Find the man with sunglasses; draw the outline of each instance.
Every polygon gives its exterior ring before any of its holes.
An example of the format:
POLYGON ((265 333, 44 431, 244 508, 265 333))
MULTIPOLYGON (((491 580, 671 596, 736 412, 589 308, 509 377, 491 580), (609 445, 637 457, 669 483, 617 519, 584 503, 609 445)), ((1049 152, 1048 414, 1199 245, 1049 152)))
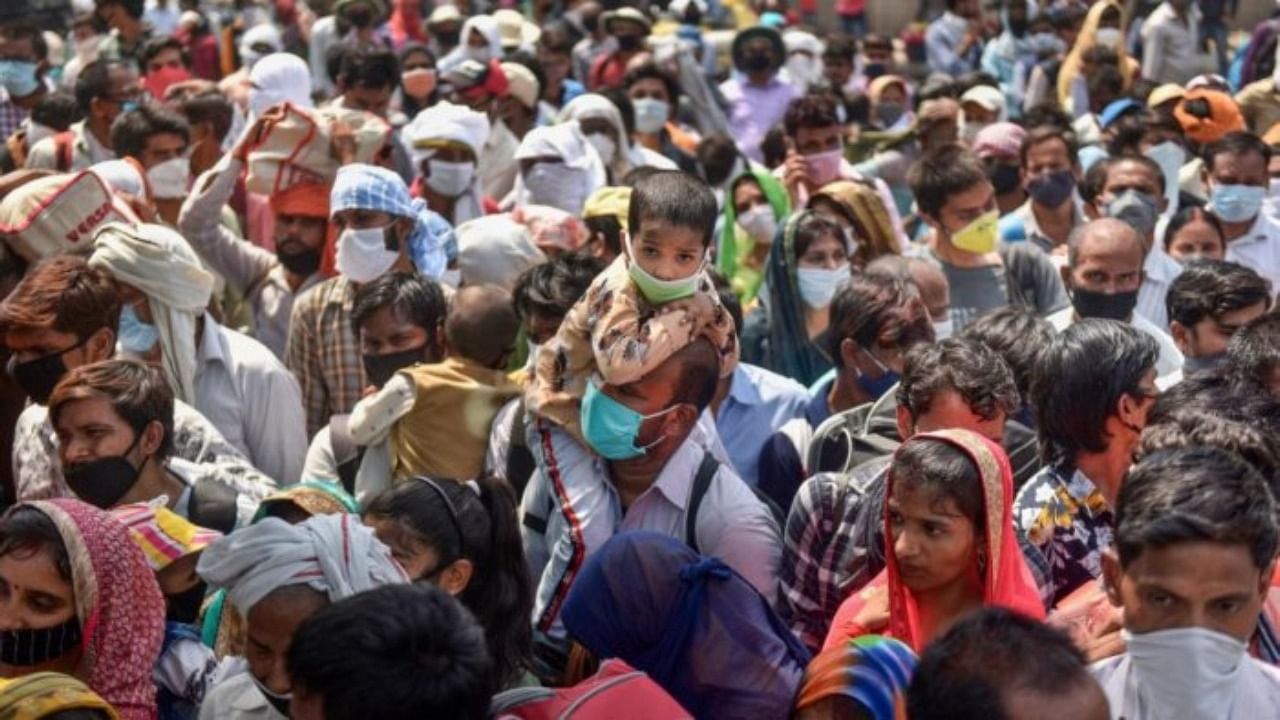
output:
POLYGON ((25 166, 62 172, 78 172, 98 163, 117 158, 110 132, 113 122, 122 113, 137 107, 143 96, 137 71, 132 61, 114 60, 97 60, 85 66, 75 84, 76 103, 86 119, 71 125, 68 131, 42 140, 32 147, 25 166))
POLYGON ((1045 579, 1040 592, 1048 610, 1079 588, 1102 576, 1102 553, 1113 544, 1114 506, 1157 393, 1156 375, 1159 347, 1155 339, 1127 323, 1114 320, 1083 319, 1066 328, 1038 357, 1030 391, 1030 403, 1034 411, 1046 467, 1018 491, 1013 508, 1013 524, 1035 548, 1023 547, 1033 573, 1045 579))

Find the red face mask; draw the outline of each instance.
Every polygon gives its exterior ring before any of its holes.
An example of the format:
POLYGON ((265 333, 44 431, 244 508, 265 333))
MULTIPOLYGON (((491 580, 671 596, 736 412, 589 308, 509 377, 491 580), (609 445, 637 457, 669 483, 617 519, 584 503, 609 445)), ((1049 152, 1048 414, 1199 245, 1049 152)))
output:
POLYGON ((144 80, 144 85, 155 100, 164 100, 166 90, 172 85, 190 78, 188 71, 180 66, 168 66, 147 74, 144 80))

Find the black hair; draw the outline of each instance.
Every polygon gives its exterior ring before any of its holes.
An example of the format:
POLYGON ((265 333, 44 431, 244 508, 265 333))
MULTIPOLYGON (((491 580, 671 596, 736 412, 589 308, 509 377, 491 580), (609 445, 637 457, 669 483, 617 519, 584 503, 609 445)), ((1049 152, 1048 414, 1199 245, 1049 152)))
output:
POLYGON ((520 275, 512 292, 514 310, 520 317, 527 317, 535 311, 550 315, 563 317, 586 292, 594 279, 606 267, 602 261, 592 256, 574 253, 568 253, 530 268, 520 275))
POLYGON ((785 131, 787 136, 795 138, 801 128, 823 128, 839 125, 838 105, 834 97, 829 94, 815 92, 793 99, 788 106, 784 118, 785 131))
POLYGON ((1212 173, 1215 160, 1218 155, 1225 154, 1242 155, 1250 153, 1258 153, 1262 159, 1264 167, 1269 163, 1272 154, 1269 146, 1253 133, 1242 131, 1237 131, 1226 134, 1218 140, 1207 145, 1204 149, 1202 155, 1206 171, 1212 173))
POLYGON ((960 337, 976 341, 991 349, 1002 358, 1012 372, 1017 390, 1024 403, 1028 399, 1036 362, 1040 352, 1051 343, 1056 333, 1052 325, 1029 307, 1018 305, 1009 305, 988 313, 969 324, 961 331, 960 337))
POLYGON ((471 560, 474 568, 470 582, 458 598, 474 614, 485 630, 496 682, 503 687, 516 683, 532 662, 532 588, 522 548, 516 498, 511 488, 495 476, 483 475, 475 481, 476 490, 461 482, 420 478, 396 485, 373 498, 363 510, 363 517, 394 521, 401 532, 433 549, 439 557, 438 570, 461 558, 471 560))
POLYGON ((629 209, 629 229, 633 237, 640 234, 645 218, 661 218, 676 227, 693 230, 702 238, 704 248, 710 244, 717 217, 717 204, 714 196, 707 184, 694 176, 675 170, 666 170, 652 173, 638 181, 633 187, 629 209))
MULTIPOLYGON (((822 214, 809 210, 802 210, 793 221, 795 225, 794 234, 794 254, 797 261, 806 253, 811 245, 824 235, 832 236, 844 244, 844 234, 839 224, 822 214)), ((732 203, 732 197, 726 197, 726 203, 732 203)))
POLYGON ((344 86, 372 89, 396 89, 400 84, 399 62, 395 54, 389 49, 376 47, 372 48, 359 47, 348 50, 342 57, 337 78, 344 86))
POLYGON ((629 96, 623 88, 608 88, 600 90, 595 93, 610 101, 619 112, 627 137, 617 139, 623 145, 631 144, 631 137, 635 131, 635 115, 634 106, 629 96))
POLYGON ((1020 164, 1026 168, 1028 152, 1035 146, 1056 139, 1064 145, 1069 161, 1073 165, 1078 165, 1078 143, 1074 132, 1054 125, 1044 125, 1029 128, 1020 147, 1020 164))
POLYGON ((759 145, 764 163, 767 168, 775 168, 784 162, 788 151, 786 128, 781 122, 771 127, 764 135, 759 145))
POLYGON ((633 188, 644 179, 658 173, 667 171, 651 166, 643 165, 634 167, 624 175, 617 184, 619 186, 633 188))
POLYGON ((982 532, 986 526, 984 507, 984 487, 978 468, 967 453, 946 440, 926 435, 918 435, 906 440, 894 454, 889 470, 894 490, 905 487, 927 493, 933 502, 952 499, 960 511, 973 524, 978 544, 984 544, 982 532))
POLYGON ((329 720, 406 720, 428 717, 450 720, 482 720, 487 717, 491 697, 500 687, 493 682, 492 661, 487 654, 483 630, 468 611, 439 587, 420 584, 383 586, 345 598, 313 614, 300 625, 291 642, 286 662, 292 682, 307 692, 321 695, 324 716, 329 720))
POLYGON ((1160 548, 1183 542, 1204 541, 1247 546, 1254 564, 1260 569, 1269 567, 1275 558, 1278 540, 1275 500, 1262 476, 1239 456, 1218 448, 1193 447, 1184 449, 1159 451, 1146 457, 1130 470, 1121 487, 1115 510, 1115 545, 1121 566, 1126 568, 1148 547, 1160 548))
POLYGON ((673 401, 694 405, 700 413, 709 406, 717 388, 720 375, 719 355, 710 341, 704 338, 699 338, 687 344, 670 358, 680 364, 680 375, 673 394, 673 401))
POLYGON ((324 64, 326 75, 330 82, 336 84, 338 80, 344 61, 346 55, 356 49, 353 46, 342 43, 336 43, 325 51, 324 64))
POLYGON ((1193 408, 1175 410, 1157 424, 1150 424, 1145 428, 1135 456, 1135 462, 1148 455, 1164 450, 1192 447, 1213 447, 1234 453, 1254 467, 1265 479, 1274 496, 1280 489, 1280 438, 1250 424, 1226 418, 1209 411, 1193 408))
POLYGON ((181 136, 186 144, 190 142, 190 126, 183 116, 163 106, 152 103, 145 103, 130 111, 121 113, 112 123, 110 132, 113 148, 119 157, 140 157, 146 149, 149 139, 156 135, 169 134, 181 136))
POLYGON ((234 117, 234 107, 227 96, 216 90, 208 90, 186 96, 180 103, 180 109, 190 125, 194 126, 204 123, 210 124, 216 141, 221 142, 229 131, 234 117))
POLYGON ((31 111, 31 120, 60 132, 68 129, 70 125, 82 119, 83 115, 74 97, 64 92, 48 93, 31 111))
POLYGON ((1157 343, 1151 336, 1122 322, 1096 319, 1086 319, 1075 323, 1054 338, 1037 359, 1031 387, 1031 404, 1034 409, 1042 459, 1046 464, 1072 470, 1079 452, 1104 452, 1109 440, 1104 426, 1107 418, 1116 413, 1121 396, 1142 394, 1140 380, 1155 367, 1159 352, 1157 343))
POLYGON ((73 579, 70 559, 64 541, 52 519, 44 512, 31 505, 23 505, 10 509, 0 520, 0 557, 6 557, 15 553, 22 553, 28 556, 32 553, 41 551, 46 552, 58 572, 60 578, 71 584, 73 579))
POLYGON ((143 15, 145 7, 145 0, 95 0, 95 6, 99 8, 110 5, 119 5, 131 16, 135 19, 140 19, 143 15))
POLYGON ((568 24, 562 21, 555 21, 544 26, 543 31, 538 42, 538 47, 548 52, 565 55, 571 55, 574 46, 580 37, 568 24))
POLYGON ((621 242, 622 226, 621 222, 615 215, 600 215, 582 219, 584 224, 593 237, 597 234, 602 235, 604 245, 611 255, 616 256, 622 252, 621 242))
POLYGON ((960 95, 957 84, 947 76, 939 76, 925 81, 919 88, 913 98, 913 109, 918 110, 923 103, 929 100, 946 99, 958 99, 960 95))
POLYGON ((1228 371, 1233 375, 1236 382, 1251 385, 1261 392, 1270 392, 1272 379, 1280 365, 1280 314, 1273 312, 1254 319, 1236 332, 1228 343, 1227 352, 1228 371))
POLYGON ((934 400, 940 393, 950 390, 959 394, 971 411, 985 420, 992 420, 1001 412, 1007 416, 1016 412, 1021 403, 1017 385, 1010 369, 995 351, 975 340, 964 338, 949 338, 933 343, 919 344, 906 353, 903 372, 895 395, 899 406, 905 407, 914 421, 929 411, 934 400))
POLYGON ((117 68, 135 68, 131 60, 105 58, 92 61, 83 67, 75 82, 74 93, 78 105, 82 113, 88 114, 92 99, 108 97, 110 91, 110 71, 117 68))
POLYGON ((1119 56, 1115 49, 1105 45, 1096 44, 1083 52, 1081 57, 1083 61, 1092 65, 1096 68, 1099 66, 1119 66, 1119 56))
POLYGON ((1152 173, 1161 194, 1165 192, 1165 179, 1164 174, 1159 165, 1149 157, 1142 155, 1128 155, 1124 156, 1103 158, 1094 163, 1085 174, 1084 178, 1079 187, 1082 200, 1088 203, 1095 203, 1104 191, 1111 170, 1116 166, 1122 163, 1135 163, 1143 166, 1152 173))
POLYGON ((189 64, 186 51, 182 43, 172 35, 155 35, 147 40, 142 46, 138 54, 138 61, 144 71, 153 59, 166 49, 177 50, 184 66, 189 64))
POLYGON ((669 97, 669 101, 673 106, 678 102, 680 94, 680 86, 676 77, 652 62, 645 62, 629 70, 624 77, 622 86, 628 89, 634 84, 642 80, 653 79, 660 81, 665 87, 669 97))
POLYGON ((10 40, 17 41, 27 40, 31 43, 33 51, 39 61, 44 61, 48 59, 48 45, 40 28, 35 25, 22 21, 14 22, 0 22, 0 37, 10 40))
POLYGON ((1003 698, 1008 691, 1024 689, 1055 695, 1077 692, 1083 686, 1097 686, 1087 671, 1084 656, 1060 630, 1004 608, 985 607, 960 620, 924 650, 907 692, 907 711, 912 720, 1007 720, 1003 698))
POLYGON ((717 132, 704 136, 698 146, 696 153, 698 163, 702 169, 703 176, 710 185, 718 186, 731 179, 729 175, 733 172, 736 160, 741 156, 733 139, 726 134, 717 132))
POLYGON ((1174 422, 1179 412, 1195 411, 1211 414, 1224 419, 1249 425, 1280 442, 1280 398, 1265 392, 1260 392, 1255 384, 1236 378, 1229 367, 1220 367, 1185 375, 1182 381, 1163 391, 1148 411, 1147 422, 1152 425, 1174 422))
POLYGON ((894 277, 875 274, 859 274, 852 276, 849 282, 835 294, 829 310, 828 353, 840 365, 841 352, 840 347, 844 339, 849 338, 862 348, 872 349, 883 328, 892 328, 896 337, 896 345, 904 350, 919 342, 933 341, 933 329, 915 286, 894 277))
POLYGON ((1072 121, 1070 116, 1054 104, 1048 103, 1040 103, 1027 110, 1023 116, 1024 127, 1031 128, 1045 126, 1052 126, 1067 131, 1072 131, 1072 121))
POLYGON ((1109 102, 1120 99, 1124 91, 1124 76, 1116 66, 1109 64, 1104 64, 1095 68, 1093 73, 1086 78, 1086 91, 1092 105, 1098 97, 1109 98, 1109 102))
POLYGON ((353 330, 358 339, 363 324, 375 313, 385 307, 389 307, 395 317, 407 320, 427 331, 430 343, 434 341, 435 332, 442 326, 447 313, 447 303, 440 285, 434 280, 418 273, 391 272, 359 287, 355 294, 351 313, 353 330))
POLYGON ((513 309, 510 293, 497 285, 471 285, 459 289, 452 297, 444 325, 449 354, 471 360, 487 368, 497 368, 511 353, 520 329, 520 321, 513 309))
POLYGON ((937 218, 951 196, 961 193, 981 183, 989 183, 985 167, 980 159, 967 148, 959 144, 948 144, 929 153, 914 164, 908 174, 908 181, 921 213, 937 218))
POLYGON ((963 96, 963 94, 974 87, 985 86, 991 87, 996 89, 1000 89, 1000 81, 994 76, 984 71, 978 70, 964 73, 955 79, 955 84, 959 95, 963 96))
POLYGON ((41 720, 108 720, 109 717, 105 711, 99 709, 89 708, 73 708, 75 709, 60 710, 47 714, 41 715, 41 720))
POLYGON ((1182 208, 1168 221, 1163 238, 1163 246, 1167 250, 1182 229, 1193 222, 1200 222, 1210 225, 1217 233, 1225 249, 1225 232, 1220 220, 1212 213, 1205 210, 1202 206, 1191 205, 1182 208))
POLYGON ((1217 318, 1227 313, 1262 304, 1269 306, 1272 296, 1270 283, 1251 269, 1235 263, 1206 260, 1200 260, 1188 264, 1171 284, 1166 294, 1166 306, 1169 320, 1190 328, 1206 318, 1217 318))
POLYGON ((852 63, 857 53, 857 41, 854 37, 844 34, 838 34, 828 38, 827 42, 822 54, 822 60, 838 60, 852 63))

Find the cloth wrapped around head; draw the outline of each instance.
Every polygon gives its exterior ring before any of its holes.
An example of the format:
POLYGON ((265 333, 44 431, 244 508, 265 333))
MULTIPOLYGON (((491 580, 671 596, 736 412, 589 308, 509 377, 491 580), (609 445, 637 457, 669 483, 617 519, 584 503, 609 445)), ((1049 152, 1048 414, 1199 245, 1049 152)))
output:
POLYGON ((470 151, 472 157, 471 180, 458 192, 452 189, 444 189, 428 176, 426 183, 447 196, 456 197, 453 217, 457 223, 484 215, 480 174, 474 170, 490 132, 490 124, 487 116, 464 106, 442 101, 422 111, 400 131, 401 141, 411 154, 414 162, 414 171, 420 178, 423 174, 423 165, 440 150, 450 147, 464 147, 470 151))
POLYGON ((534 243, 529 230, 524 226, 515 222, 511 215, 502 214, 482 217, 460 225, 457 230, 459 252, 458 265, 463 283, 468 285, 489 284, 497 285, 509 291, 513 289, 518 278, 526 270, 546 261, 546 256, 534 243))
POLYGON ((222 537, 220 532, 195 525, 185 518, 162 506, 154 506, 144 502, 114 507, 111 512, 129 531, 134 542, 142 551, 153 571, 158 572, 185 556, 201 551, 222 537))
POLYGON ((339 169, 330 193, 330 216, 344 210, 357 209, 376 211, 414 220, 414 227, 408 238, 408 256, 419 272, 437 280, 446 268, 449 257, 446 246, 454 242, 452 227, 441 216, 429 210, 424 200, 411 198, 407 187, 398 174, 385 168, 364 164, 350 164, 339 169))
POLYGON ((8 680, 0 680, 0 720, 35 720, 52 716, 63 711, 82 710, 97 711, 110 720, 117 720, 120 716, 110 705, 79 680, 71 676, 52 672, 40 672, 8 680))
POLYGON ((266 56, 254 64, 250 74, 250 86, 248 101, 251 118, 261 117, 269 107, 288 101, 301 108, 312 108, 313 104, 310 96, 311 82, 310 73, 306 62, 292 53, 278 52, 266 56))
POLYGON ((111 223, 100 229, 94 239, 94 250, 89 264, 106 270, 119 282, 133 287, 146 295, 161 346, 163 369, 178 399, 191 405, 195 398, 196 344, 195 332, 197 318, 201 317, 209 303, 214 285, 214 276, 204 269, 198 257, 183 237, 169 228, 154 224, 127 225, 122 223, 111 223))
POLYGON ((559 160, 555 171, 564 175, 554 187, 531 187, 526 182, 524 170, 518 176, 511 196, 503 207, 535 204, 553 206, 575 215, 580 215, 587 199, 597 190, 605 186, 607 181, 604 165, 582 132, 577 122, 566 122, 554 126, 535 128, 529 131, 520 143, 514 158, 518 162, 529 160, 559 160))
POLYGON ((153 668, 161 652, 166 604, 151 568, 122 525, 109 513, 75 499, 62 498, 21 504, 10 509, 33 508, 47 516, 57 530, 70 562, 76 614, 82 628, 81 659, 74 674, 119 712, 119 716, 128 720, 154 720, 156 691, 151 679, 153 668))
POLYGON ((325 277, 332 277, 336 272, 336 232, 329 220, 329 186, 308 182, 301 182, 270 195, 270 207, 275 215, 291 215, 322 219, 326 224, 325 240, 321 255, 320 273, 325 277))
POLYGON ((585 244, 588 238, 588 232, 580 219, 558 208, 538 205, 528 205, 515 208, 511 214, 512 220, 527 229, 535 245, 542 250, 550 252, 572 252, 585 244))
POLYGON ((225 588, 237 609, 247 615, 254 605, 278 588, 294 585, 306 585, 336 601, 366 590, 388 584, 407 583, 409 579, 391 553, 355 515, 343 513, 336 515, 317 515, 295 526, 270 516, 207 547, 198 562, 197 571, 210 585, 225 588))
POLYGON ((572 637, 601 659, 617 657, 648 674, 696 717, 773 718, 790 717, 792 705, 809 653, 771 610, 768 603, 749 583, 716 558, 701 557, 681 541, 651 532, 624 532, 612 538, 588 560, 565 602, 561 618, 572 637))
POLYGON ((822 652, 814 658, 806 670, 795 708, 797 712, 832 697, 849 698, 867 712, 869 720, 894 720, 906 717, 905 693, 917 664, 917 657, 907 645, 898 640, 878 635, 867 635, 822 652))

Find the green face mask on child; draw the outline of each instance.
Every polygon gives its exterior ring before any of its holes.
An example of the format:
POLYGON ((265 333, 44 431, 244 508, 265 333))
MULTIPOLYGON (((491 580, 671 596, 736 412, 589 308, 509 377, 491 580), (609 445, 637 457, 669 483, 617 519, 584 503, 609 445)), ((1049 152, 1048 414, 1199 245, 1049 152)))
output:
POLYGON ((628 236, 627 243, 629 257, 628 270, 631 279, 650 303, 660 305, 693 295, 697 289, 698 282, 706 263, 705 256, 702 264, 688 277, 672 280, 663 280, 652 275, 641 266, 637 259, 632 239, 628 236))

